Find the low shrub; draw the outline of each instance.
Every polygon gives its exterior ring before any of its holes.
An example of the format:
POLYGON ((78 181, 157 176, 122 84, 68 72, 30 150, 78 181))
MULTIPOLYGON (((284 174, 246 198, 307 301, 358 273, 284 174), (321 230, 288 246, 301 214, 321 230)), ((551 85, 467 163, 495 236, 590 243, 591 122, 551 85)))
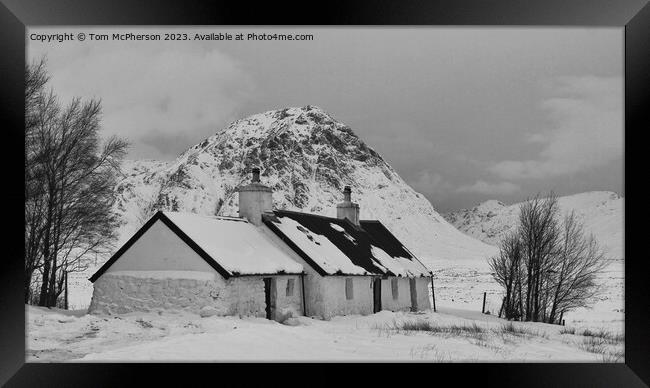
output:
POLYGON ((576 329, 572 327, 564 327, 560 330, 560 334, 570 334, 574 335, 576 333, 576 329))

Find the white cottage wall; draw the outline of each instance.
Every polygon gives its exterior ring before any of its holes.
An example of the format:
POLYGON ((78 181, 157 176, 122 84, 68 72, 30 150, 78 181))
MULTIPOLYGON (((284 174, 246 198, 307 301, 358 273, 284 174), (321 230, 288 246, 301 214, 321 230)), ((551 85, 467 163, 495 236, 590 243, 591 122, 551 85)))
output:
POLYGON ((370 276, 327 276, 323 277, 319 275, 310 278, 312 286, 310 288, 311 294, 308 300, 308 309, 309 315, 315 315, 327 319, 339 315, 350 315, 355 314, 368 315, 373 313, 373 299, 370 276), (349 300, 346 297, 346 279, 352 279, 353 289, 353 298, 349 300))
MULTIPOLYGON (((103 274, 95 283, 89 312, 93 313, 118 314, 141 311, 183 310, 199 314, 203 308, 209 308, 214 315, 226 315, 266 317, 266 306, 263 276, 252 276, 231 278, 227 280, 215 273, 212 279, 195 277, 189 278, 176 277, 175 273, 170 272, 170 277, 161 276, 161 271, 155 271, 155 276, 147 277, 148 270, 126 274, 117 272, 103 274)), ((298 275, 274 275, 276 287, 276 320, 282 321, 288 317, 302 315, 302 295, 300 289, 295 289, 292 296, 286 296, 286 286, 288 279, 293 279, 296 285, 300 284, 298 275)))
POLYGON ((431 279, 428 277, 417 277, 416 280, 416 284, 418 311, 422 311, 426 310, 431 309, 431 302, 429 290, 430 290, 430 285, 431 279))
POLYGON ((387 279, 382 279, 381 291, 382 306, 382 310, 397 311, 409 311, 411 308, 411 301, 409 279, 402 277, 390 277, 387 279), (398 283, 398 299, 393 299, 392 286, 392 279, 397 279, 398 283))
POLYGON ((274 276, 276 289, 276 313, 275 320, 282 322, 289 317, 304 316, 303 308, 302 287, 301 276, 289 275, 284 276, 274 276), (287 295, 287 284, 289 280, 293 280, 293 292, 291 295, 287 295))
POLYGON ((281 322, 288 318, 302 315, 302 295, 301 290, 297 287, 300 283, 300 276, 296 275, 271 275, 267 276, 248 276, 233 278, 226 281, 226 290, 225 297, 229 303, 229 309, 226 315, 232 315, 266 317, 266 307, 264 285, 264 278, 268 277, 276 280, 272 283, 275 287, 275 305, 276 309, 274 319, 281 322), (286 296, 286 286, 289 279, 293 279, 295 290, 291 296, 286 296))
POLYGON ((147 277, 147 271, 137 271, 141 273, 133 272, 129 275, 117 272, 111 273, 107 272, 95 281, 92 299, 89 309, 90 313, 119 314, 140 311, 182 310, 199 313, 202 308, 208 306, 214 309, 216 314, 226 315, 230 309, 230 304, 227 300, 226 282, 220 275, 216 274, 210 279, 168 277, 160 276, 159 272, 155 276, 147 277))

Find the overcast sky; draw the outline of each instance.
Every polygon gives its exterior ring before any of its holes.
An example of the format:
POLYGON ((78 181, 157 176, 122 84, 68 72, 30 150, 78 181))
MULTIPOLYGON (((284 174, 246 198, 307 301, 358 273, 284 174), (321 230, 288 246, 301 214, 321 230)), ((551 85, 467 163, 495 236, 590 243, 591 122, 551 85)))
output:
POLYGON ((386 159, 413 188, 425 195, 440 212, 471 207, 484 200, 497 199, 510 204, 541 191, 554 190, 561 195, 593 190, 611 190, 623 195, 623 28, 324 28, 211 28, 136 29, 46 28, 28 29, 28 60, 46 55, 53 89, 65 102, 74 96, 102 98, 104 133, 125 136, 132 142, 129 159, 148 158, 170 160, 234 120, 254 113, 291 106, 318 105, 348 126, 386 159), (311 33, 315 40, 306 42, 252 41, 234 42, 204 41, 120 42, 78 41, 41 43, 29 40, 29 33, 111 33, 116 32, 152 32, 311 33))

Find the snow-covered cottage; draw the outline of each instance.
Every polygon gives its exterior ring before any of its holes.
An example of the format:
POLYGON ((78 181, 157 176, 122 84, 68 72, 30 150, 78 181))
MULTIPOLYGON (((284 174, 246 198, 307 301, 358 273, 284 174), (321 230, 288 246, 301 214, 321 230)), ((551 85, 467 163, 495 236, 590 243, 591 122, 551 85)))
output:
POLYGON ((285 314, 302 314, 301 278, 303 267, 288 256, 253 225, 244 219, 225 217, 206 217, 187 213, 167 212, 158 212, 89 279, 95 284, 90 308, 92 312, 122 313, 132 311, 146 311, 158 309, 185 309, 199 313, 223 315, 249 315, 277 319, 279 312, 285 314), (282 287, 286 288, 286 293, 275 293, 282 287))
POLYGON ((118 313, 162 309, 184 309, 206 315, 225 315, 258 316, 281 321, 290 316, 303 315, 327 318, 335 315, 368 314, 382 310, 422 310, 430 308, 429 293, 430 272, 381 222, 359 220, 359 206, 351 201, 351 190, 346 186, 343 202, 337 206, 337 218, 272 209, 272 190, 259 181, 259 169, 253 169, 253 182, 239 188, 239 217, 213 217, 177 212, 158 212, 89 279, 95 284, 90 312, 118 313))

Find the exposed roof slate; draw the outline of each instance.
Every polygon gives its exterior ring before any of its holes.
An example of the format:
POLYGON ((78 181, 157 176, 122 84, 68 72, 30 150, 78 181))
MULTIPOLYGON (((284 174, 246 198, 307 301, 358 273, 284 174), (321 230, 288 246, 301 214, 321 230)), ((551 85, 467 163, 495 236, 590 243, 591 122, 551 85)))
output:
POLYGON ((263 222, 282 239, 321 275, 381 275, 414 277, 431 275, 430 271, 379 221, 361 221, 358 227, 348 220, 283 210, 279 210, 263 216, 263 222))

